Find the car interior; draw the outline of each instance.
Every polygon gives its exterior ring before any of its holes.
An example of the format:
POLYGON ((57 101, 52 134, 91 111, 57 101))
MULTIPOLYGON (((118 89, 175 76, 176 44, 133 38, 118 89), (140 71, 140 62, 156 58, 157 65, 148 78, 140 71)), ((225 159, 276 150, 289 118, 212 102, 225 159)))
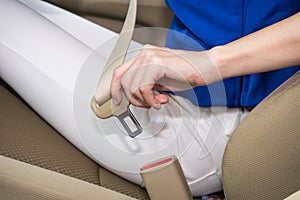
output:
MULTIPOLYGON (((62 199, 66 200, 77 199, 92 200, 96 199, 110 200, 137 199, 141 200, 158 199, 153 194, 149 196, 147 189, 134 184, 118 176, 102 167, 79 150, 50 125, 34 110, 30 106, 2 77, 0 72, 0 199, 10 200, 17 199, 62 199)), ((284 83, 252 110, 246 118, 234 131, 227 145, 223 159, 222 170, 223 191, 216 194, 211 194, 208 199, 248 200, 255 199, 272 200, 286 199, 291 200, 300 198, 300 108, 299 104, 300 94, 300 71, 284 83)), ((127 12, 129 1, 121 0, 47 0, 47 2, 67 10, 92 22, 118 33, 121 29, 127 12)), ((163 0, 138 0, 138 9, 136 27, 159 27, 168 28, 174 15, 163 0)), ((160 192, 176 192, 176 188, 172 191, 165 191, 162 184, 160 192)), ((199 196, 192 199, 205 199, 199 196)))

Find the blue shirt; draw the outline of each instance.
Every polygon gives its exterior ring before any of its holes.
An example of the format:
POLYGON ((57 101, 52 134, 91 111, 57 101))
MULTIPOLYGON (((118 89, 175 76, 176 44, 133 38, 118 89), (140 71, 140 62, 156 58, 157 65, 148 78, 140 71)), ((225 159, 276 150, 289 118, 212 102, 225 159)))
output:
MULTIPOLYGON (((192 38, 206 50, 218 45, 223 45, 284 19, 300 11, 300 0, 267 0, 263 1, 259 0, 166 0, 168 5, 175 14, 173 21, 170 28, 186 35, 192 38)), ((295 73, 299 70, 299 66, 268 72, 243 76, 226 79, 224 81, 211 84, 207 86, 202 86, 189 90, 177 93, 177 94, 188 98, 197 105, 206 107, 211 106, 226 105, 229 107, 242 107, 240 106, 254 107, 259 103, 276 88, 295 73)), ((176 34, 170 34, 166 45, 172 48, 191 50, 197 50, 197 48, 193 47, 192 42, 188 44, 176 34)))

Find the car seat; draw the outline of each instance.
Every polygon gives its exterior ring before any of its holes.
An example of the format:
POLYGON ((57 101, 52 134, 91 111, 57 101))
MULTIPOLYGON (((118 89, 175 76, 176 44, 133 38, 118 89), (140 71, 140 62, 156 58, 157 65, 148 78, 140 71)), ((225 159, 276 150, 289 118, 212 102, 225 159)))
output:
MULTIPOLYGON (((33 111, 5 82, 1 80, 0 93, 0 193, 0 199, 149 199, 146 190, 111 173, 98 165, 79 151, 33 111)), ((224 188, 227 199, 282 199, 286 197, 300 189, 299 173, 300 159, 298 154, 299 150, 299 124, 299 110, 297 101, 299 97, 299 73, 284 84, 257 107, 251 113, 236 130, 229 142, 224 156, 223 171, 224 188)), ((126 13, 127 3, 120 0, 112 1, 98 0, 92 1, 82 0, 78 1, 52 0, 52 2, 113 30, 119 31, 122 25, 122 20, 126 13)), ((143 13, 138 15, 138 25, 143 26, 158 26, 167 27, 173 14, 168 10, 163 1, 139 1, 139 10, 144 9, 143 13), (144 14, 156 11, 159 15, 144 14)))

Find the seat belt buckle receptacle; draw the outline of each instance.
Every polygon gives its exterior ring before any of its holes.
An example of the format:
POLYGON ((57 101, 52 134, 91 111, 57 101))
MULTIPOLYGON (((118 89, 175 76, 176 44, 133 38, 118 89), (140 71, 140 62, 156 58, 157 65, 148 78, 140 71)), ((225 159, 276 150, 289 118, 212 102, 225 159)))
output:
POLYGON ((179 162, 176 156, 170 156, 147 164, 141 168, 140 173, 148 193, 151 200, 160 200, 173 199, 188 200, 192 200, 192 196, 190 190, 183 172, 179 162))

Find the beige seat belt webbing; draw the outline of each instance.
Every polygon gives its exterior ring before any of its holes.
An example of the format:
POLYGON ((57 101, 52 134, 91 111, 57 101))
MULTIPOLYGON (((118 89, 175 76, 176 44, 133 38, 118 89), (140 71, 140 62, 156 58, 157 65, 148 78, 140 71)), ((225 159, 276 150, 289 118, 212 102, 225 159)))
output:
POLYGON ((123 126, 130 137, 134 137, 138 135, 142 132, 142 128, 139 123, 136 119, 134 115, 130 111, 129 106, 129 102, 127 98, 122 91, 122 100, 119 105, 115 105, 112 100, 110 94, 110 86, 112 79, 114 70, 119 66, 124 63, 126 53, 127 53, 132 37, 136 19, 137 5, 137 0, 131 0, 128 10, 126 18, 119 37, 113 50, 109 57, 105 67, 102 75, 99 80, 95 95, 91 103, 92 108, 97 117, 104 119, 113 116, 117 117, 123 126))
MULTIPOLYGON (((119 37, 115 46, 107 62, 103 73, 99 80, 96 93, 91 103, 92 108, 97 117, 102 118, 108 118, 115 115, 120 121, 126 130, 130 137, 134 137, 141 133, 142 129, 138 122, 130 111, 129 106, 129 101, 122 91, 122 101, 119 105, 115 105, 112 100, 110 94, 110 83, 111 83, 114 70, 123 63, 131 41, 136 18, 137 6, 137 0, 131 0, 125 21, 119 37), (124 120, 129 117, 136 127, 133 131, 124 120)), ((176 156, 171 156, 145 165, 141 170, 141 175, 151 200, 177 199, 186 200, 191 200, 192 196, 179 162, 176 156)))

